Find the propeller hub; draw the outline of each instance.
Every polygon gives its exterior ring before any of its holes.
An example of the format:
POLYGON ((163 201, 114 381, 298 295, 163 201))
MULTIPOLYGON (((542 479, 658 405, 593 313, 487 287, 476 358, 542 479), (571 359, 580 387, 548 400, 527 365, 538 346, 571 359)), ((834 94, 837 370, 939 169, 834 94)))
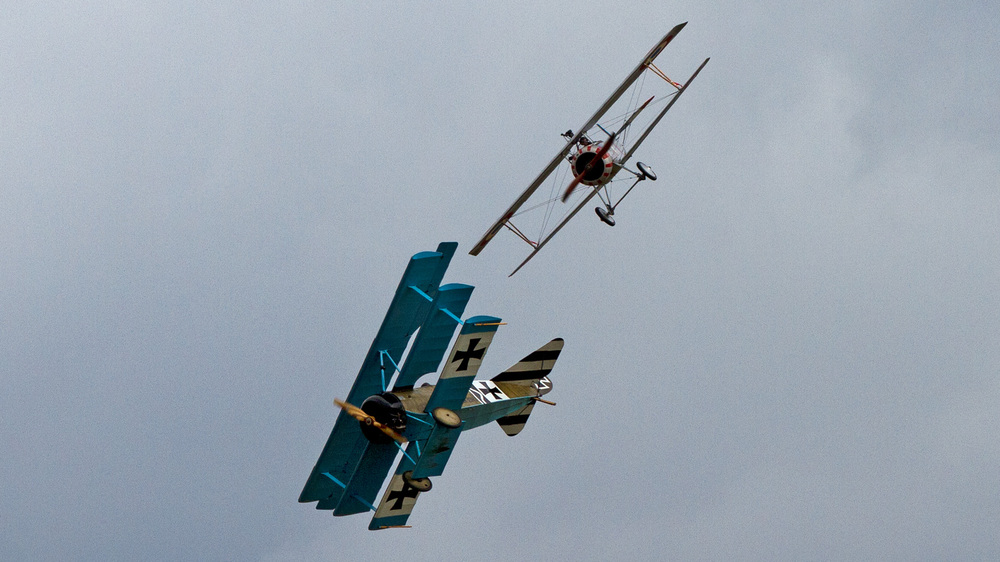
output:
POLYGON ((401 400, 395 394, 384 392, 369 397, 361 404, 361 410, 370 417, 360 422, 361 431, 369 441, 376 443, 391 443, 394 439, 378 428, 374 421, 398 433, 406 429, 406 411, 401 400))

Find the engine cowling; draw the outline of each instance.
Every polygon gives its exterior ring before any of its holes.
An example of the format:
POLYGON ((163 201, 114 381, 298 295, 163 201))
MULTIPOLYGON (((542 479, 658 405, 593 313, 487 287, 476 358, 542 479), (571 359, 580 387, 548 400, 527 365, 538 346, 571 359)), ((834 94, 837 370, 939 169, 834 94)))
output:
MULTIPOLYGON (((372 417, 378 422, 399 433, 403 432, 406 427, 406 411, 401 400, 395 394, 384 392, 369 397, 362 403, 361 408, 365 413, 372 417)), ((394 439, 373 425, 361 421, 359 424, 364 435, 368 440, 374 443, 391 443, 394 439)))
POLYGON ((611 176, 614 164, 614 160, 610 150, 597 162, 597 156, 602 147, 602 143, 592 143, 586 145, 580 144, 569 159, 575 176, 581 176, 580 183, 589 186, 600 186, 607 182, 611 176))

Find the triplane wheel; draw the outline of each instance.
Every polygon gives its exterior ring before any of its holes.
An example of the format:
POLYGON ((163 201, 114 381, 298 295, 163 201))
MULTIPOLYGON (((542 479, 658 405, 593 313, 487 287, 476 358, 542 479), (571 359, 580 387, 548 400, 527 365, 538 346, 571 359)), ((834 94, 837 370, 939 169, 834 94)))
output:
POLYGON ((449 428, 460 428, 462 421, 459 415, 450 409, 439 407, 432 410, 432 415, 437 422, 449 428))
POLYGON ((420 478, 416 479, 412 478, 412 471, 405 471, 402 476, 406 484, 420 492, 426 492, 432 490, 432 484, 429 478, 420 478))

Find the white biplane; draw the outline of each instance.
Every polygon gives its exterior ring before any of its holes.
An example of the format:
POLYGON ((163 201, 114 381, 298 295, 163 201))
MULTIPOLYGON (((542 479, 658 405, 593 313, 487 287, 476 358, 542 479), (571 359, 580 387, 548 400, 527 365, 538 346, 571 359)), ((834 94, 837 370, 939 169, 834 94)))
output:
POLYGON ((477 255, 504 226, 531 246, 532 252, 510 275, 518 271, 571 219, 596 195, 600 197, 603 205, 594 208, 600 220, 611 226, 615 225, 614 212, 618 205, 639 182, 647 179, 656 180, 656 175, 649 166, 641 162, 635 163, 636 171, 625 167, 635 151, 697 76, 710 59, 705 59, 684 84, 676 83, 652 63, 687 23, 676 25, 657 43, 588 121, 575 134, 571 129, 562 135, 568 142, 527 188, 491 227, 471 250, 470 255, 477 255), (534 240, 511 222, 514 217, 543 208, 544 212, 538 237, 534 240), (639 90, 645 86, 647 71, 659 78, 658 84, 667 83, 667 93, 650 97, 639 103, 645 97, 639 90), (575 193, 578 200, 554 227, 549 227, 557 200, 565 202, 575 193), (522 208, 551 175, 553 183, 548 200, 522 208), (604 117, 619 101, 632 87, 636 86, 623 112, 617 118, 603 121, 604 117), (627 171, 632 182, 620 197, 614 197, 615 178, 622 170, 627 171), (660 103, 665 105, 652 119, 637 120, 647 107, 660 103), (631 130, 635 125, 642 131, 637 136, 631 136, 631 130), (575 189, 581 185, 589 189, 575 189))

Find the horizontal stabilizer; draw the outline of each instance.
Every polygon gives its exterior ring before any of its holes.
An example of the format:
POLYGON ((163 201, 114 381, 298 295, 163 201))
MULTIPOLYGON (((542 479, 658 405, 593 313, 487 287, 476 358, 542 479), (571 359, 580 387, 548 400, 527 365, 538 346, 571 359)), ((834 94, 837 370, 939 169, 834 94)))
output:
MULTIPOLYGON (((491 379, 494 382, 505 382, 520 381, 531 383, 538 381, 548 375, 551 371, 564 346, 564 340, 560 338, 555 338, 535 351, 525 357, 507 370, 491 379)), ((548 392, 547 389, 539 394, 548 392)))
POLYGON ((511 436, 515 436, 523 429, 536 402, 532 401, 519 411, 507 416, 498 419, 497 422, 506 435, 511 436))
MULTIPOLYGON (((552 385, 548 377, 564 345, 563 338, 556 338, 549 342, 530 354, 506 371, 491 380, 505 395, 512 397, 528 396, 539 397, 551 391, 552 385)), ((519 410, 496 420, 507 436, 517 435, 524 427, 535 403, 534 399, 519 410)))

